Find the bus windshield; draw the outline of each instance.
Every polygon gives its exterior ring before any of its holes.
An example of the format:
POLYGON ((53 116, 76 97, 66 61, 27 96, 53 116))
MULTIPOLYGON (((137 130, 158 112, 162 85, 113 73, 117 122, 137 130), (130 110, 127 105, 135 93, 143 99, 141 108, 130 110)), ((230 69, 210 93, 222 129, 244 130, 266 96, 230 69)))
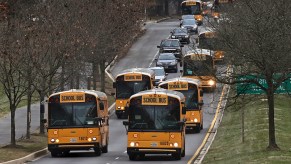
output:
POLYGON ((149 81, 117 81, 116 84, 116 98, 128 98, 132 95, 141 91, 150 89, 151 85, 149 81))
POLYGON ((214 47, 215 43, 214 45, 215 41, 215 38, 205 38, 201 37, 200 39, 199 37, 199 48, 206 49, 215 50, 214 47))
POLYGON ((198 109, 198 96, 197 89, 189 89, 187 90, 179 90, 179 92, 183 93, 185 97, 185 104, 186 110, 193 110, 198 109))
POLYGON ((213 67, 213 62, 212 58, 209 60, 198 61, 190 60, 184 60, 184 67, 183 65, 185 71, 183 71, 183 76, 207 76, 212 75, 213 67))
POLYGON ((130 124, 129 129, 130 130, 146 130, 153 131, 174 130, 172 131, 180 130, 181 126, 178 123, 180 119, 180 108, 179 104, 174 104, 172 105, 163 106, 153 105, 155 106, 150 105, 146 106, 147 105, 134 105, 130 106, 129 119, 130 124))
POLYGON ((201 14, 201 8, 200 3, 195 2, 197 3, 194 5, 187 5, 187 3, 182 3, 181 8, 182 11, 182 15, 197 15, 201 14))
POLYGON ((49 122, 49 126, 52 127, 64 127, 83 126, 89 126, 96 125, 96 121, 94 121, 97 116, 97 113, 96 102, 85 102, 81 103, 49 103, 49 118, 50 118, 49 122))

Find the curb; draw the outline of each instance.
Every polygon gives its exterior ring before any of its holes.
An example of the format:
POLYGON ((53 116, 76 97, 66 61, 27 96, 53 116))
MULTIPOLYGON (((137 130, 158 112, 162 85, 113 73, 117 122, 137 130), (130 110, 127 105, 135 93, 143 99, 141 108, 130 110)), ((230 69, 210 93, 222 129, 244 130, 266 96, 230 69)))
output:
POLYGON ((43 149, 38 151, 30 154, 24 157, 17 159, 9 161, 2 163, 0 164, 23 164, 23 163, 31 161, 37 158, 45 155, 49 152, 47 148, 45 148, 43 149))

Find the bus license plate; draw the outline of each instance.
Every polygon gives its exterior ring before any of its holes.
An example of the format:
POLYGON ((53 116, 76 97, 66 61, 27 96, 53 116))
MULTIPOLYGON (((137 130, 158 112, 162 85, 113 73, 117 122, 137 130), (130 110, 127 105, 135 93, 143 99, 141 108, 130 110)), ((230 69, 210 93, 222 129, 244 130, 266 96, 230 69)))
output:
POLYGON ((153 142, 152 144, 151 142, 151 147, 157 147, 157 143, 153 142))
POLYGON ((77 139, 75 138, 70 138, 70 142, 73 143, 77 142, 77 139))

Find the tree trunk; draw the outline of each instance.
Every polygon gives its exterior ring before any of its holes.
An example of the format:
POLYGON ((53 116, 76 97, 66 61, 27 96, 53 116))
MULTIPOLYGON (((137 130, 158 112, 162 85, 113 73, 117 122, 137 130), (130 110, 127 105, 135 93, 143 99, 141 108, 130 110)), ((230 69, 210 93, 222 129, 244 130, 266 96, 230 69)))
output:
POLYGON ((100 70, 101 74, 100 78, 102 79, 100 79, 101 85, 101 91, 104 92, 105 92, 105 61, 103 60, 101 60, 100 65, 100 70))
POLYGON ((11 146, 15 147, 16 145, 16 141, 15 136, 16 138, 15 127, 15 114, 16 108, 14 104, 12 106, 12 103, 10 107, 11 113, 11 146))
POLYGON ((271 80, 267 80, 268 86, 269 86, 268 89, 267 93, 268 101, 269 113, 268 111, 269 123, 269 144, 267 149, 272 150, 276 150, 281 149, 277 146, 276 142, 275 131, 275 119, 274 102, 274 91, 272 79, 271 80))
POLYGON ((26 137, 28 139, 30 139, 30 135, 31 121, 31 101, 32 97, 31 88, 31 84, 28 85, 27 98, 27 122, 26 137))
POLYGON ((93 69, 92 67, 93 71, 92 72, 93 76, 92 74, 93 78, 92 80, 93 82, 93 90, 97 90, 97 82, 98 68, 98 64, 95 62, 93 62, 93 69))
POLYGON ((61 71, 61 75, 60 88, 61 91, 64 91, 65 85, 65 63, 63 62, 61 67, 62 67, 61 71))
POLYGON ((244 138, 245 140, 244 136, 244 132, 245 128, 244 130, 245 126, 244 128, 245 122, 245 113, 244 108, 241 108, 241 115, 242 119, 241 117, 242 125, 241 124, 242 128, 241 126, 242 130, 241 128, 242 133, 241 136, 242 134, 242 143, 244 143, 244 138))

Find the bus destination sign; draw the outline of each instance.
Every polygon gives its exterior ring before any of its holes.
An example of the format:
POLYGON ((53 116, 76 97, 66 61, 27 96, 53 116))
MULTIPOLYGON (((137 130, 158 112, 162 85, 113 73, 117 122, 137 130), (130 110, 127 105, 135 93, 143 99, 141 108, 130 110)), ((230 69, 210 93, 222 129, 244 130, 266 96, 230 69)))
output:
POLYGON ((85 102, 85 94, 83 93, 61 93, 60 96, 60 103, 76 102, 85 102))
POLYGON ((187 82, 177 81, 179 82, 169 82, 168 85, 168 89, 171 90, 188 90, 188 86, 187 82))
POLYGON ((142 105, 168 105, 168 99, 166 95, 158 94, 151 95, 151 94, 149 95, 143 95, 142 98, 142 105))
POLYGON ((124 75, 124 81, 142 81, 142 75, 140 74, 126 74, 128 75, 124 75))

